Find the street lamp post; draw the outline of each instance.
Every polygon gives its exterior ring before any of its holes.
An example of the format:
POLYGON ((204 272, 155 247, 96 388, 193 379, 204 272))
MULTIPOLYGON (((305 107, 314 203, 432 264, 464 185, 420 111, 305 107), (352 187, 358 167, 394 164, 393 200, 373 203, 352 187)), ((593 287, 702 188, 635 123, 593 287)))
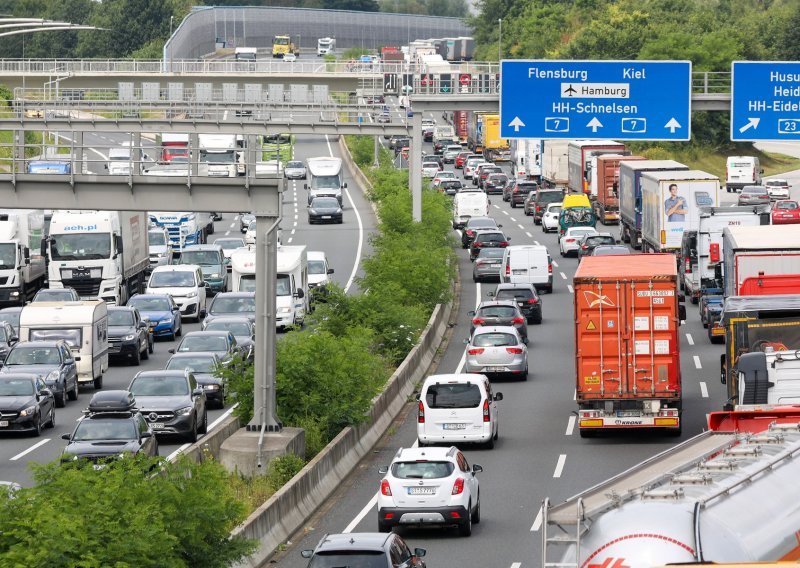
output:
POLYGON ((170 16, 170 38, 173 34, 173 31, 174 15, 170 16))
POLYGON ((502 38, 502 18, 499 18, 498 21, 499 26, 498 39, 498 64, 501 60, 502 58, 502 50, 501 46, 502 38))

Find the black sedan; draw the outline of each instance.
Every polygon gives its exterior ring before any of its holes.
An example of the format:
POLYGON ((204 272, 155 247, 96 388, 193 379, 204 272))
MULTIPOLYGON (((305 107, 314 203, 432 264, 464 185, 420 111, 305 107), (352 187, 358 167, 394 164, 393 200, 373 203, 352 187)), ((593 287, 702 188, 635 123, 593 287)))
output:
POLYGON ((579 259, 585 256, 591 256, 595 248, 595 247, 603 245, 613 245, 618 244, 614 236, 607 233, 584 235, 578 243, 578 248, 577 255, 579 259))
POLYGON ((210 323, 219 317, 236 316, 245 317, 255 323, 256 309, 254 292, 223 292, 216 295, 207 309, 207 315, 203 322, 202 330, 205 330, 210 323))
POLYGON ((478 230, 470 246, 470 260, 474 261, 477 257, 481 249, 486 248, 504 248, 508 246, 510 238, 505 236, 503 232, 496 230, 478 230))
POLYGON ((341 224, 343 221, 343 214, 341 206, 336 198, 328 197, 315 197, 308 206, 308 220, 309 224, 318 223, 336 223, 341 224))
POLYGON ((17 333, 11 323, 0 320, 0 362, 4 361, 10 350, 18 341, 17 333))
POLYGON ((484 191, 488 194, 503 194, 506 186, 512 184, 507 175, 502 173, 493 173, 488 175, 483 184, 484 191))
POLYGON ((466 249, 470 247, 471 243, 474 238, 477 231, 485 229, 497 229, 502 227, 502 225, 497 223, 492 217, 471 217, 465 225, 461 236, 462 248, 466 249))
POLYGON ((153 352, 153 335, 150 331, 148 323, 140 315, 137 308, 130 306, 109 306, 108 311, 108 326, 109 360, 120 359, 128 361, 134 365, 140 365, 140 360, 149 358, 149 354, 153 352))
POLYGON ((188 353, 175 353, 168 361, 165 367, 166 370, 187 370, 193 374, 197 382, 205 392, 209 405, 213 405, 217 408, 223 408, 225 403, 226 391, 225 381, 217 372, 222 363, 217 353, 211 352, 192 352, 188 353))
POLYGON ((524 344, 528 344, 528 337, 527 322, 526 318, 522 313, 515 300, 491 300, 481 302, 479 306, 473 311, 468 312, 472 317, 470 331, 471 336, 477 327, 484 326, 511 326, 516 328, 524 344))
POLYGON ((54 341, 26 341, 18 343, 12 348, 7 357, 0 375, 7 373, 31 373, 43 379, 47 388, 53 392, 56 398, 56 406, 61 407, 65 406, 67 398, 74 401, 78 399, 78 376, 76 362, 79 358, 74 357, 68 344, 63 339, 54 341))
POLYGON ((189 442, 196 442, 198 433, 207 433, 206 396, 204 390, 198 383, 192 372, 168 370, 139 372, 133 379, 128 389, 135 397, 142 414, 156 434, 172 434, 186 437, 189 442))
POLYGON ((41 379, 34 375, 23 373, 7 373, 0 376, 0 432, 7 431, 27 431, 36 436, 40 435, 43 427, 55 427, 55 400, 53 394, 41 379))

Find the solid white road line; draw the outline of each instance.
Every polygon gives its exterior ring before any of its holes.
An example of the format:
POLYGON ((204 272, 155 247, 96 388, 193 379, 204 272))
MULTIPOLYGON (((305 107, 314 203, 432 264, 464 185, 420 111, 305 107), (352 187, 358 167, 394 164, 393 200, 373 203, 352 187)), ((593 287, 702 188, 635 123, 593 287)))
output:
POLYGON ((569 418, 567 428, 565 434, 565 435, 570 436, 574 433, 574 427, 576 422, 576 418, 573 414, 569 418))
POLYGON ((568 285, 567 287, 570 293, 574 293, 574 290, 572 285, 568 285))
POLYGON ((703 398, 708 398, 708 391, 707 386, 705 382, 700 382, 699 385, 700 383, 701 394, 703 398))
MULTIPOLYGON (((456 370, 455 373, 458 374, 462 373, 465 364, 466 356, 466 348, 462 354, 462 355, 456 370)), ((476 292, 475 307, 477 308, 481 301, 482 296, 481 291, 481 282, 476 283, 476 292)))
POLYGON ((694 355, 693 358, 695 365, 697 369, 701 369, 702 367, 702 365, 700 359, 698 355, 694 355))
POLYGON ((179 455, 191 446, 191 444, 187 443, 185 443, 182 445, 176 450, 167 456, 166 459, 168 461, 172 461, 179 455))
POLYGON ((688 341, 689 345, 694 345, 694 341, 690 333, 686 333, 687 343, 688 341))
POLYGON ((515 562, 511 564, 510 568, 519 568, 521 567, 521 563, 519 562, 515 562))
POLYGON ((566 454, 561 454, 558 459, 558 460, 553 476, 555 478, 560 478, 563 472, 564 467, 566 458, 566 454))
POLYGON ((530 530, 532 532, 537 532, 540 528, 542 523, 543 513, 541 505, 536 516, 533 524, 530 530))
MULTIPOLYGON (((238 405, 238 403, 235 403, 215 420, 209 424, 208 424, 206 436, 229 416, 238 405)), ((172 461, 192 445, 189 443, 185 443, 166 457, 166 461, 172 461)))
POLYGON ((50 439, 45 438, 47 439, 43 439, 27 449, 20 453, 10 458, 10 461, 16 461, 30 453, 50 441, 50 439))
MULTIPOLYGON (((354 281, 360 264, 360 260, 363 246, 364 230, 362 219, 358 210, 350 194, 349 190, 345 187, 344 192, 356 216, 359 229, 358 234, 358 240, 354 264, 351 273, 343 290, 347 293, 354 281)), ((328 148, 330 156, 333 157, 329 136, 327 134, 325 138, 328 148)))

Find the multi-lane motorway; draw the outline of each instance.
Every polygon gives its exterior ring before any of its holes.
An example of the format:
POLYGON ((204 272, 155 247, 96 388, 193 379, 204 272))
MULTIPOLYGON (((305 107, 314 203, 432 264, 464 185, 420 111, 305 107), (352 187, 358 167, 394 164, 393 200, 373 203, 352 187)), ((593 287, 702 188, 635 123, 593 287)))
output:
MULTIPOLYGON (((462 447, 469 461, 482 465, 481 482, 482 520, 469 538, 459 537, 456 530, 402 530, 409 545, 426 547, 428 566, 483 566, 520 568, 541 566, 541 501, 548 496, 555 504, 673 445, 680 440, 648 434, 581 439, 575 428, 573 309, 572 278, 578 263, 577 259, 560 257, 555 234, 544 234, 520 208, 513 209, 498 196, 492 196, 491 212, 514 244, 539 243, 547 246, 554 261, 554 293, 543 295, 544 323, 529 326, 530 377, 527 382, 497 381, 494 389, 505 394, 500 404, 500 438, 494 450, 462 447)), ((362 462, 334 497, 295 535, 290 546, 275 557, 278 567, 299 568, 307 565, 299 550, 313 548, 325 533, 377 531, 376 495, 380 480, 378 466, 389 464, 397 448, 412 446, 416 440, 416 404, 410 404, 370 457, 362 462)), ((687 302, 688 319, 681 328, 681 362, 684 390, 684 424, 682 441, 698 433, 705 427, 706 413, 721 408, 725 390, 719 381, 719 356, 723 346, 711 345, 699 321, 697 307, 687 302)), ((463 370, 464 340, 469 330, 468 311, 494 288, 494 284, 474 284, 467 251, 458 250, 461 283, 461 303, 451 339, 438 364, 437 373, 448 373, 463 370)), ((736 195, 720 192, 721 204, 734 203, 736 195)), ((598 230, 618 235, 618 227, 598 225, 598 230)))
MULTIPOLYGON (((352 176, 345 169, 345 179, 349 186, 345 193, 344 223, 340 225, 308 226, 306 209, 307 197, 302 181, 288 181, 283 200, 282 239, 284 244, 305 245, 311 250, 325 251, 331 267, 335 269, 333 279, 342 287, 355 290, 361 258, 369 250, 368 237, 375 228, 376 220, 371 208, 352 176)), ((67 403, 66 407, 56 410, 56 428, 45 430, 39 439, 23 435, 6 435, 0 438, 0 480, 17 482, 23 485, 31 484, 29 462, 44 463, 58 458, 66 443, 60 436, 74 428, 93 393, 91 389, 81 390, 78 401, 67 403)), ((138 367, 128 366, 123 363, 112 364, 104 377, 104 389, 125 389, 137 371, 163 368, 170 355, 167 350, 176 346, 177 341, 157 340, 154 353, 138 367)), ((89 158, 88 169, 99 173, 102 168, 101 156, 107 156, 109 147, 118 147, 129 140, 126 135, 114 133, 86 133, 84 143, 92 147, 89 158)), ((297 137, 294 156, 304 160, 310 157, 339 155, 339 147, 335 140, 317 136, 297 137)), ((228 214, 215 224, 215 232, 210 241, 222 236, 239 236, 239 217, 228 214)), ((160 439, 160 455, 168 456, 181 449, 185 443, 176 439, 160 439)), ((230 411, 229 406, 222 410, 209 410, 209 428, 230 411)), ((201 329, 199 324, 193 322, 184 324, 184 332, 201 329)))

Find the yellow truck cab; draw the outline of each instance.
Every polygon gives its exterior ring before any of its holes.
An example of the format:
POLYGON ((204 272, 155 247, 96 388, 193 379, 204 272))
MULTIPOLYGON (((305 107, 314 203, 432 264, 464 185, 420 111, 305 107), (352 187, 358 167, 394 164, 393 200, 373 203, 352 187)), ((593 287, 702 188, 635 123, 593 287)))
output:
POLYGON ((276 35, 273 40, 272 53, 273 58, 282 58, 287 54, 297 54, 297 50, 291 40, 291 37, 287 35, 276 35))
POLYGON ((562 204, 562 209, 575 208, 583 208, 581 207, 591 208, 591 204, 589 199, 587 195, 583 194, 569 194, 564 197, 562 204))

